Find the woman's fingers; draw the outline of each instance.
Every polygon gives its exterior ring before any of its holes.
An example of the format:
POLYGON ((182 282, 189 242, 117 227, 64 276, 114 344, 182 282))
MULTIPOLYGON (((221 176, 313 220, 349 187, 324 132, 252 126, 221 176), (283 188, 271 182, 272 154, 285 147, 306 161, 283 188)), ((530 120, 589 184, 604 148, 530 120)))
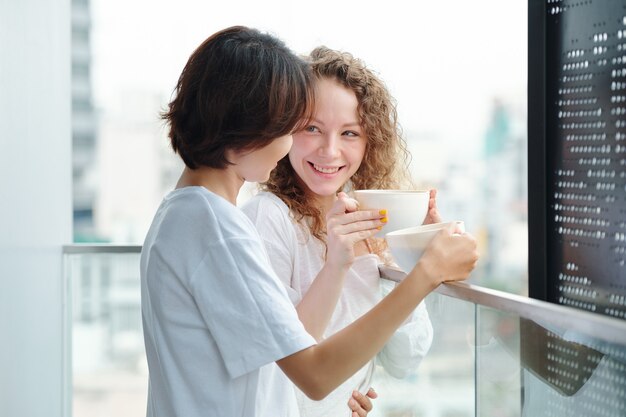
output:
POLYGON ((333 240, 347 245, 351 248, 356 243, 363 240, 371 238, 383 228, 386 220, 379 219, 377 220, 370 220, 351 223, 343 225, 328 225, 328 231, 329 241, 333 240))
MULTIPOLYGON (((386 219, 387 214, 386 210, 359 210, 349 213, 336 213, 332 215, 327 215, 327 220, 330 224, 331 221, 334 225, 346 225, 365 221, 378 220, 386 219)), ((382 222, 384 223, 387 221, 385 220, 382 222)))
POLYGON ((353 212, 358 210, 358 202, 354 199, 350 198, 345 192, 341 192, 337 194, 337 198, 330 210, 328 211, 327 216, 328 217, 339 214, 344 214, 349 212, 353 212))
MULTIPOLYGON (((332 234, 329 232, 329 245, 334 246, 330 242, 333 241, 337 244, 344 245, 350 249, 358 242, 372 237, 382 229, 382 226, 376 226, 366 227, 365 229, 355 230, 347 233, 346 228, 351 226, 345 226, 337 227, 332 234)), ((377 223, 369 222, 375 225, 377 223)), ((357 226, 351 225, 355 228, 357 226)))
POLYGON ((367 230, 382 226, 386 221, 387 210, 358 210, 358 202, 348 197, 343 191, 337 194, 337 199, 327 214, 327 229, 330 233, 331 229, 343 226, 349 226, 345 228, 342 228, 340 234, 347 234, 363 230, 367 230))
POLYGON ((345 212, 353 212, 357 210, 358 210, 359 204, 355 199, 351 198, 346 194, 344 192, 340 192, 338 195, 338 199, 343 200, 345 207, 344 213, 345 212))
MULTIPOLYGON (((353 416, 365 417, 373 409, 373 405, 369 397, 369 390, 368 395, 364 395, 357 391, 354 391, 351 398, 348 403, 349 406, 353 413, 353 416)), ((375 397, 370 398, 376 398, 375 397)))
POLYGON ((436 200, 437 193, 437 189, 434 188, 429 190, 429 207, 435 204, 436 200))
POLYGON ((430 275, 438 277, 439 282, 463 280, 467 278, 475 267, 479 258, 476 239, 469 233, 458 234, 454 224, 438 233, 428 247, 422 258, 423 262, 422 265, 426 267, 430 275))
POLYGON ((458 267, 457 271, 452 271, 449 275, 449 280, 453 281, 466 279, 477 264, 479 257, 476 240, 472 235, 465 233, 461 235, 450 236, 455 243, 458 243, 457 250, 454 257, 457 262, 458 267))
POLYGON ((437 193, 437 189, 430 189, 429 196, 429 205, 427 215, 424 224, 441 223, 442 219, 438 211, 436 200, 437 193))

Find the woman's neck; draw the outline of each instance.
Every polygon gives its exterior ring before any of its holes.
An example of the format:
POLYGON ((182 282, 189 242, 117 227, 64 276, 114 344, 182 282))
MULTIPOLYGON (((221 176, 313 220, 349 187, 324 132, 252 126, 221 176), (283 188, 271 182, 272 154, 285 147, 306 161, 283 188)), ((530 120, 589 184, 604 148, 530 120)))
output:
POLYGON ((220 169, 205 167, 201 167, 193 170, 187 167, 185 167, 176 185, 176 189, 191 186, 201 186, 218 195, 235 205, 237 197, 244 180, 238 177, 234 171, 228 168, 220 169))

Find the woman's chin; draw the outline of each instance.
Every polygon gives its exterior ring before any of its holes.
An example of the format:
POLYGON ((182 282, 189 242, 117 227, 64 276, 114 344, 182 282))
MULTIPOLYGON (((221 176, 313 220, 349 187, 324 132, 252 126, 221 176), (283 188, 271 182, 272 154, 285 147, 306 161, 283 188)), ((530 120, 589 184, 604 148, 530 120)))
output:
POLYGON ((341 187, 322 187, 324 188, 320 188, 311 190, 315 195, 321 198, 326 198, 335 197, 337 193, 337 192, 341 190, 341 187))

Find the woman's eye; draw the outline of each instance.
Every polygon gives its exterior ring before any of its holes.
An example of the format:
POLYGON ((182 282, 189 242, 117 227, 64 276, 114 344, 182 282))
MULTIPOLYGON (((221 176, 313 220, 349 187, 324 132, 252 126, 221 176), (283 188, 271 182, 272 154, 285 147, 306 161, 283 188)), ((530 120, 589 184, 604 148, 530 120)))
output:
POLYGON ((357 137, 359 136, 358 132, 352 131, 347 131, 343 132, 343 135, 351 137, 357 137))
POLYGON ((320 130, 315 126, 307 126, 305 129, 306 132, 310 132, 312 133, 317 132, 320 130))

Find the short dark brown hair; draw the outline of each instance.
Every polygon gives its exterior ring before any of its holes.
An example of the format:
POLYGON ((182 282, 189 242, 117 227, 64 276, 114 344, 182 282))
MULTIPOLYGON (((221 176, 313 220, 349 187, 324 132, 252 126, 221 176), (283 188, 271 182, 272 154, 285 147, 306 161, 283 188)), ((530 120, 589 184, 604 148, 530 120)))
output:
POLYGON ((173 150, 180 155, 186 165, 192 169, 203 166, 224 169, 229 163, 225 154, 227 150, 251 150, 266 146, 274 139, 291 133, 310 117, 312 98, 311 75, 307 64, 286 47, 282 41, 271 35, 244 26, 234 26, 215 33, 203 42, 191 55, 179 78, 175 91, 175 97, 162 117, 170 125, 169 136, 173 150))

